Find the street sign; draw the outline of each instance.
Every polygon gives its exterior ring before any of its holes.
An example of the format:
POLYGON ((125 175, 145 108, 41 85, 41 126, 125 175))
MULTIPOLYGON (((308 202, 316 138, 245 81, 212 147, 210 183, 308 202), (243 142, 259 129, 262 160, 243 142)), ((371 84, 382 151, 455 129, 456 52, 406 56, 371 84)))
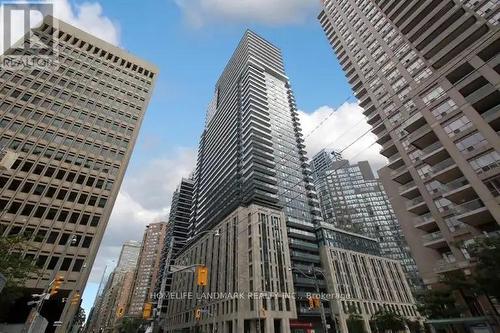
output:
POLYGON ((180 265, 171 265, 170 268, 170 272, 173 273, 180 271, 191 272, 195 272, 195 266, 191 267, 180 265))
POLYGON ((61 321, 55 321, 53 324, 54 327, 58 327, 62 326, 63 322, 61 321))

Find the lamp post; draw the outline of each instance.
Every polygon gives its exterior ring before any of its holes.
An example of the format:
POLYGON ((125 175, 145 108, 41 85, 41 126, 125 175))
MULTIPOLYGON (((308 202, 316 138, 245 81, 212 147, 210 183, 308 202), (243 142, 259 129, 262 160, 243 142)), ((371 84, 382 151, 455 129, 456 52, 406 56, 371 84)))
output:
MULTIPOLYGON (((184 267, 175 271, 176 272, 170 272, 170 263, 172 259, 172 254, 174 245, 177 241, 175 236, 172 236, 171 241, 165 262, 163 271, 161 284, 158 297, 158 301, 155 309, 153 315, 155 317, 153 321, 153 325, 155 326, 160 323, 161 317, 161 312, 165 295, 164 295, 166 284, 167 276, 178 272, 183 271, 194 268, 200 266, 200 264, 196 264, 184 267)), ((219 230, 207 230, 197 234, 196 237, 200 237, 200 236, 214 232, 214 234, 216 237, 220 236, 219 230)), ((180 244, 187 245, 187 241, 179 241, 180 244)))
MULTIPOLYGON (((318 282, 316 273, 320 273, 326 280, 326 278, 322 270, 317 270, 312 264, 311 266, 309 274, 298 268, 296 267, 292 267, 288 269, 291 271, 295 271, 299 273, 308 278, 312 278, 314 281, 316 292, 320 295, 320 290, 318 282), (312 276, 308 275, 312 272, 312 276)), ((328 333, 328 325, 326 319, 325 311, 324 308, 323 303, 320 296, 320 312, 323 329, 324 333, 328 333)))

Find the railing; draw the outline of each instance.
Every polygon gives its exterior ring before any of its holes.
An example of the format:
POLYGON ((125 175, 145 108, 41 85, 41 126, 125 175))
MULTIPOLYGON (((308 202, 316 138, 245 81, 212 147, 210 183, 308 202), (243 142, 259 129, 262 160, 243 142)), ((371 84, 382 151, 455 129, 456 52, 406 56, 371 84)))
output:
POLYGON ((459 188, 468 184, 469 184, 469 182, 465 177, 461 177, 461 178, 455 180, 451 182, 446 184, 445 187, 447 191, 451 191, 459 188))
POLYGON ((393 176, 398 174, 406 169, 406 165, 403 165, 397 169, 392 171, 391 174, 393 176))
POLYGON ((449 158, 439 163, 432 167, 433 174, 435 174, 445 169, 450 166, 455 164, 455 162, 453 159, 449 158))
POLYGON ((425 133, 431 131, 432 133, 432 130, 428 124, 426 124, 417 130, 411 133, 409 137, 409 142, 411 142, 421 135, 425 133))
POLYGON ((435 220, 431 213, 426 213, 426 214, 419 216, 416 219, 415 217, 416 224, 418 224, 433 221, 435 220))
POLYGON ((425 243, 437 240, 443 238, 441 231, 437 231, 432 233, 424 235, 422 237, 423 242, 425 243))
POLYGON ((396 153, 388 158, 389 163, 391 163, 401 158, 401 155, 400 154, 396 152, 396 153))
POLYGON ((436 150, 441 147, 442 147, 442 144, 439 142, 437 142, 427 147, 422 150, 423 155, 426 155, 436 150))
POLYGON ((422 203, 425 203, 423 197, 421 196, 418 197, 414 199, 410 200, 407 201, 407 208, 412 207, 422 203))
POLYGON ((290 239, 290 244, 302 245, 302 246, 315 249, 318 249, 318 245, 313 243, 303 241, 295 239, 290 239))
POLYGON ((410 182, 410 183, 403 185, 402 184, 399 188, 399 192, 402 193, 411 188, 416 186, 415 182, 413 181, 410 182))
POLYGON ((465 213, 484 207, 484 206, 483 202, 479 199, 474 199, 474 200, 464 203, 460 205, 456 205, 454 208, 462 214, 465 213))
POLYGON ((404 127, 406 128, 417 120, 423 117, 423 115, 419 112, 418 112, 405 121, 405 123, 404 127))
POLYGON ((434 267, 434 271, 436 272, 440 272, 444 271, 451 270, 458 268, 458 264, 456 261, 456 259, 450 260, 452 259, 447 260, 443 259, 441 259, 437 261, 434 267))

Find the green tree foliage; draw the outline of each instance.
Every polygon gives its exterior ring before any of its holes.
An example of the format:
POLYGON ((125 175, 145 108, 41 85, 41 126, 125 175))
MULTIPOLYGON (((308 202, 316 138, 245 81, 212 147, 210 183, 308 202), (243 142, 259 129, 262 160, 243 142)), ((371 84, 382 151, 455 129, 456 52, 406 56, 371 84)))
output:
POLYGON ((429 319, 451 318, 458 317, 461 311, 456 305, 455 300, 450 289, 448 288, 439 289, 427 290, 423 291, 419 296, 418 311, 425 317, 429 319))
POLYGON ((131 318, 124 318, 121 325, 120 329, 120 333, 141 333, 145 332, 145 325, 146 321, 141 319, 131 318))
POLYGON ((31 273, 36 275, 37 271, 31 259, 21 258, 20 254, 29 248, 28 241, 25 236, 15 235, 17 236, 0 237, 0 271, 5 277, 7 281, 5 287, 0 294, 0 321, 5 320, 8 313, 5 309, 8 309, 15 300, 23 296, 26 292, 23 287, 25 282, 31 273))
POLYGON ((21 258, 20 254, 26 250, 29 246, 26 237, 22 236, 10 236, 8 237, 0 237, 0 272, 7 278, 6 288, 18 287, 22 286, 31 273, 36 273, 32 259, 21 258))
POLYGON ((485 294, 496 298, 500 298, 500 250, 500 236, 498 236, 483 238, 479 240, 469 248, 469 252, 476 258, 477 264, 472 277, 475 285, 485 294))
POLYGON ((372 316, 372 319, 379 333, 386 332, 394 332, 401 331, 405 329, 405 319, 400 315, 391 311, 383 310, 379 311, 372 316))

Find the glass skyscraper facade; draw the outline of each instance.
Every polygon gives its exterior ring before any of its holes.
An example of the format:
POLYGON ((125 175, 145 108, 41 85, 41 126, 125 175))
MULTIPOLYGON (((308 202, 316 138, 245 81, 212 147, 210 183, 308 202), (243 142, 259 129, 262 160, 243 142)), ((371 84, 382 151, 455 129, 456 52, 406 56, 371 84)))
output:
MULTIPOLYGON (((314 228, 321 220, 321 212, 306 154, 295 101, 289 80, 285 73, 281 52, 278 48, 251 31, 247 30, 216 85, 214 97, 208 108, 205 126, 200 142, 195 179, 191 225, 191 237, 195 237, 201 231, 208 230, 216 223, 240 206, 255 204, 275 209, 282 209, 285 214, 292 265, 308 269, 312 265, 321 265, 314 228)), ((294 275, 295 290, 300 294, 314 289, 314 281, 294 275)), ((306 298, 301 298, 297 310, 306 315, 310 314, 306 298)))
POLYGON ((329 150, 322 150, 312 158, 311 165, 313 170, 314 180, 320 199, 323 218, 326 223, 342 229, 358 233, 376 239, 379 243, 381 250, 381 255, 401 262, 413 287, 419 287, 421 283, 416 265, 406 242, 400 226, 387 195, 380 180, 375 177, 368 162, 364 161, 356 164, 350 164, 348 160, 343 160, 340 153, 329 150))

